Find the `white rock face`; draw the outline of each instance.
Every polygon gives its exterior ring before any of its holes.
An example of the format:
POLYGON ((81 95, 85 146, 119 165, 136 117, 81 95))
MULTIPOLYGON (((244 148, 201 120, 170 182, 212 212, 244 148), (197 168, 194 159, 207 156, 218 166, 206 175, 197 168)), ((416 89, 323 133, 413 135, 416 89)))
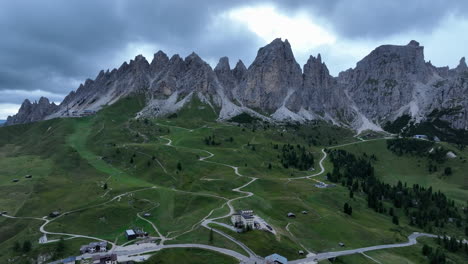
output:
POLYGON ((232 70, 228 58, 223 56, 214 70, 194 52, 184 59, 177 55, 170 58, 161 51, 156 53, 150 64, 141 54, 118 69, 101 71, 95 80, 87 80, 77 90, 70 93, 58 107, 48 103, 35 108, 28 100, 17 115, 9 119, 8 124, 31 122, 51 118, 70 116, 73 111, 79 113, 89 110, 97 111, 105 105, 113 104, 122 98, 134 94, 143 94, 147 99, 147 106, 138 113, 138 117, 167 115, 177 111, 194 96, 211 107, 219 115, 218 120, 227 120, 242 113, 247 113, 267 121, 286 121, 305 122, 319 119, 350 128, 360 132, 366 130, 381 130, 384 124, 406 114, 417 122, 437 118, 448 122, 453 128, 462 129, 468 128, 468 92, 468 69, 464 57, 455 69, 433 67, 431 63, 424 60, 423 48, 415 40, 404 46, 384 45, 377 48, 356 64, 356 68, 340 73, 338 77, 332 77, 320 55, 310 57, 302 70, 297 63, 287 40, 276 39, 259 50, 254 62, 247 68, 240 60, 232 70))

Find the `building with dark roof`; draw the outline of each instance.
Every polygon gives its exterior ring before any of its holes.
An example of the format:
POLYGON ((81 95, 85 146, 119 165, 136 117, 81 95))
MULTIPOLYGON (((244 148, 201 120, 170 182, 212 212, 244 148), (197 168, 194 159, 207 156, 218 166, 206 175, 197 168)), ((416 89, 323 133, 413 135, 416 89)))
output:
POLYGON ((108 254, 104 255, 97 255, 92 257, 93 263, 94 264, 117 264, 117 255, 115 254, 108 254))
POLYGON ((136 238, 137 236, 135 232, 133 231, 135 230, 130 229, 128 230, 127 231, 126 229, 125 234, 128 240, 132 240, 136 238))

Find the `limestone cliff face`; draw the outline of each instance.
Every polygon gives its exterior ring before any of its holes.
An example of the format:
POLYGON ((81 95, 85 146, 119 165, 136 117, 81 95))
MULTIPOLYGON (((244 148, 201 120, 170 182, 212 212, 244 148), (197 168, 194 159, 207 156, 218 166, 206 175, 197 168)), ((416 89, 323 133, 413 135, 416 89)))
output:
POLYGON ((413 41, 405 46, 386 45, 378 47, 362 60, 358 62, 356 68, 347 71, 339 75, 338 81, 345 84, 351 98, 356 104, 364 115, 370 119, 378 123, 392 117, 396 113, 405 105, 407 105, 412 101, 414 93, 420 84, 427 84, 431 76, 431 71, 427 69, 424 59, 423 48, 417 42, 413 41))
MULTIPOLYGON (((434 109, 453 109, 457 108, 466 109, 467 99, 463 96, 455 96, 467 91, 463 80, 466 78, 466 65, 463 58, 456 69, 451 70, 447 68, 437 68, 424 60, 423 48, 417 41, 411 41, 407 46, 388 45, 380 46, 358 63, 356 68, 340 73, 338 80, 357 107, 359 112, 374 123, 380 125, 387 121, 391 121, 404 114, 408 114, 417 121, 425 120, 434 109)), ((443 117, 450 122, 454 128, 467 129, 467 116, 465 111, 458 112, 454 115, 443 117)))
POLYGON ((147 105, 137 116, 160 116, 178 111, 187 101, 196 96, 219 114, 219 120, 225 120, 244 112, 272 121, 294 121, 303 122, 319 119, 328 121, 360 131, 367 129, 381 129, 382 125, 405 114, 410 115, 415 122, 437 118, 447 121, 453 128, 467 129, 468 123, 468 70, 464 57, 456 68, 436 67, 424 60, 424 48, 415 40, 406 45, 385 45, 378 47, 358 63, 355 68, 340 73, 338 77, 331 76, 320 55, 310 57, 302 70, 295 59, 288 40, 275 39, 269 44, 259 49, 256 58, 248 68, 239 60, 232 70, 228 57, 222 57, 214 69, 194 53, 184 58, 174 54, 170 59, 162 50, 157 52, 150 63, 141 55, 111 71, 101 71, 94 80, 86 80, 77 90, 70 93, 59 106, 50 103, 44 97, 35 104, 25 100, 18 114, 8 120, 7 125, 36 121, 49 118, 65 117, 88 110, 97 110, 130 94, 141 94, 147 97, 147 105))
POLYGON ((289 43, 287 40, 283 42, 281 39, 275 39, 274 41, 259 50, 257 56, 251 66, 248 68, 245 80, 242 83, 239 93, 240 99, 244 102, 246 106, 256 109, 260 109, 269 112, 273 112, 284 104, 285 99, 290 91, 294 92, 301 87, 302 79, 302 71, 295 59, 289 43))
POLYGON ((59 107, 54 103, 50 103, 47 98, 41 97, 38 102, 31 103, 27 98, 22 104, 17 114, 13 116, 9 116, 6 121, 5 125, 10 125, 27 123, 42 120, 48 115, 56 111, 59 107))

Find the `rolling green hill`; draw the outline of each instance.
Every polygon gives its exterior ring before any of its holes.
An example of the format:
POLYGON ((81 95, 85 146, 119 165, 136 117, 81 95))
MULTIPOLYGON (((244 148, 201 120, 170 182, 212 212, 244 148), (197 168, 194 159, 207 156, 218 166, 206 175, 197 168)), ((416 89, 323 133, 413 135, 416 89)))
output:
MULTIPOLYGON (((226 248, 245 254, 238 245, 218 234, 212 240, 208 230, 200 225, 209 216, 222 216, 230 212, 224 202, 242 195, 232 189, 248 184, 242 191, 253 192, 252 196, 231 202, 235 209, 252 209, 276 230, 276 235, 261 230, 238 234, 215 224, 210 225, 236 238, 262 257, 277 252, 291 259, 299 258, 298 251, 324 252, 341 250, 339 242, 345 243, 347 249, 406 241, 406 236, 415 231, 428 231, 412 225, 402 209, 394 212, 401 218, 398 225, 394 224, 390 215, 377 212, 367 206, 367 195, 363 192, 356 192, 350 197, 348 188, 339 183, 335 187, 317 188, 315 180, 330 183, 326 178, 327 172, 332 172, 333 166, 329 159, 324 160, 325 172, 321 175, 319 163, 323 156, 322 148, 335 149, 336 145, 349 144, 340 148, 356 155, 375 155, 376 161, 372 163, 377 178, 394 186, 400 180, 410 186, 415 183, 441 191, 455 201, 461 213, 468 199, 466 165, 467 150, 458 150, 455 146, 444 143, 440 144, 456 153, 458 158, 447 160, 441 167, 451 167, 453 172, 450 176, 441 175, 441 171, 427 173, 427 158, 405 155, 397 155, 386 149, 386 140, 361 141, 353 137, 353 132, 324 123, 302 125, 290 124, 275 125, 256 120, 243 123, 218 123, 213 109, 194 99, 176 115, 155 119, 134 119, 135 114, 145 105, 142 97, 129 97, 105 108, 93 116, 81 118, 55 119, 31 124, 0 127, 0 209, 12 216, 33 218, 0 218, 0 263, 15 257, 18 263, 25 263, 41 255, 56 259, 70 255, 78 255, 79 245, 88 240, 79 238, 63 241, 65 250, 57 250, 56 243, 38 244, 41 233, 38 228, 45 222, 41 218, 56 210, 65 214, 53 220, 45 226, 45 231, 97 237, 121 245, 126 242, 123 231, 132 227, 140 227, 153 236, 158 236, 158 232, 168 239, 165 244, 184 243, 201 243, 226 248), (32 250, 23 252, 13 249, 15 244, 32 241, 32 250), (353 207, 352 216, 343 212, 344 202, 353 207), (137 215, 149 212, 148 223, 137 215), (297 218, 287 218, 287 212, 294 212, 297 218), (229 166, 237 167, 239 175, 229 166), (320 174, 311 178, 303 178, 313 174, 320 174), (251 184, 249 176, 257 178, 251 184), (156 223, 156 231, 149 222, 156 223), (313 159, 303 158, 307 153, 313 159)), ((192 254, 198 259, 207 258, 203 250, 171 250, 157 253, 154 258, 168 258, 175 262, 192 254)), ((453 222, 447 222, 444 227, 432 230, 460 238, 464 236, 465 221, 460 228, 453 222)), ((404 252, 388 251, 399 258, 421 260, 407 255, 407 251, 420 255, 420 248, 415 246, 404 252)), ((232 259, 212 255, 222 262, 231 263, 232 259)), ((58 239, 67 235, 49 235, 49 239, 58 239)), ((229 223, 229 218, 217 220, 222 223, 229 223)))

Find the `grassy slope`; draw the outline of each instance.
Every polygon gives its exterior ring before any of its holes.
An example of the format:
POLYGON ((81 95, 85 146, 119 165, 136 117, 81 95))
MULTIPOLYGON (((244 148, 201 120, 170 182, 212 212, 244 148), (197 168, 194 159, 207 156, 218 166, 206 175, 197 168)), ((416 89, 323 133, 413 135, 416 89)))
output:
MULTIPOLYGON (((390 218, 367 209, 364 198, 358 195, 351 201, 346 189, 340 186, 327 189, 317 189, 312 180, 298 180, 289 182, 281 178, 306 175, 314 173, 282 168, 278 156, 280 152, 273 148, 273 144, 301 144, 314 153, 316 165, 321 157, 321 145, 336 144, 356 141, 350 132, 325 125, 302 127, 272 127, 261 125, 242 127, 214 122, 215 116, 211 108, 194 100, 174 118, 136 121, 131 119, 143 104, 141 97, 123 100, 99 112, 96 116, 77 119, 61 119, 0 129, 0 176, 0 189, 5 190, 0 195, 0 205, 18 215, 41 217, 58 208, 64 211, 102 203, 114 196, 125 192, 155 186, 159 188, 139 192, 117 201, 62 217, 48 226, 50 230, 93 235, 123 243, 122 231, 131 226, 139 226, 154 234, 150 226, 136 217, 136 213, 150 210, 152 220, 164 234, 176 235, 188 230, 215 208, 220 207, 222 200, 204 195, 209 194, 232 198, 240 195, 230 190, 246 183, 249 179, 236 176, 231 168, 215 163, 199 162, 199 158, 207 155, 206 150, 216 154, 210 161, 239 166, 241 174, 260 178, 245 189, 256 194, 252 197, 234 202, 237 209, 251 208, 278 231, 277 237, 261 232, 233 234, 261 255, 280 252, 291 258, 296 258, 297 250, 304 248, 316 251, 339 250, 338 242, 343 242, 350 248, 403 241, 407 234, 415 230, 402 221, 399 227, 392 224, 390 218), (34 175, 33 179, 13 184, 10 179, 29 173, 34 175), (342 205, 346 201, 353 205, 353 216, 342 214, 342 205), (218 146, 206 145, 203 138, 215 135, 218 146), (295 219, 289 219, 284 215, 291 211, 299 216, 295 219), (174 147, 165 146, 166 140, 159 137, 171 138, 174 147), (107 191, 101 188, 105 181, 108 185, 107 191), (303 210, 309 210, 308 215, 299 214, 303 210), (180 161, 182 170, 176 168, 180 161), (290 233, 285 229, 289 223, 290 233), (267 169, 270 162, 273 169, 267 169), (255 152, 248 144, 255 147, 255 152)), ((415 162, 407 157, 394 160, 379 141, 347 146, 350 151, 365 151, 370 155, 372 148, 378 157, 377 174, 389 179, 391 175, 408 177, 415 169, 405 172, 404 168, 415 162)), ((12 242, 28 235, 36 241, 40 235, 37 230, 39 223, 32 221, 0 219, 1 224, 12 228, 0 228, 0 259, 11 255, 12 242)), ((209 243, 206 229, 197 228, 173 241, 209 243)), ((458 190, 459 182, 448 182, 445 191, 454 196, 466 197, 465 193, 458 190)), ((241 251, 238 246, 221 237, 216 237, 213 244, 241 251)), ((222 215, 228 211, 226 207, 214 211, 213 215, 222 215)), ((456 178, 463 167, 458 168, 453 165, 456 178)), ((331 164, 325 161, 325 167, 330 170, 331 164)), ((35 243, 34 248, 44 248, 35 243)))
POLYGON ((399 180, 403 182, 407 182, 408 185, 417 184, 427 187, 432 186, 435 191, 439 190, 443 192, 460 203, 465 204, 468 197, 468 178, 466 172, 468 169, 468 163, 463 163, 460 157, 468 157, 468 151, 460 151, 449 145, 442 143, 449 149, 451 149, 460 156, 455 159, 448 159, 444 164, 439 165, 439 172, 429 173, 427 167, 428 163, 427 158, 406 155, 398 156, 387 150, 385 140, 380 140, 346 146, 342 148, 351 152, 360 154, 365 152, 369 155, 373 154, 377 156, 378 160, 374 165, 376 171, 376 175, 382 178, 383 180, 392 184, 396 184, 399 180), (443 168, 451 166, 453 173, 451 176, 443 176, 443 168))
POLYGON ((158 252, 154 255, 147 261, 144 262, 144 264, 148 264, 179 263, 194 264, 201 263, 209 263, 230 264, 239 263, 236 259, 221 254, 206 250, 194 249, 168 249, 158 252))
MULTIPOLYGON (((419 238, 419 243, 413 246, 400 248, 381 250, 367 252, 366 255, 383 264, 391 264, 395 263, 408 264, 429 263, 429 261, 426 257, 422 255, 422 245, 426 244, 430 246, 435 250, 438 246, 434 239, 428 238, 419 238)), ((360 254, 345 256, 337 258, 334 263, 356 264, 367 263, 377 263, 372 260, 360 254)), ((465 254, 455 254, 444 250, 447 263, 468 263, 468 256, 465 254)), ((319 263, 328 263, 326 260, 319 263)))

